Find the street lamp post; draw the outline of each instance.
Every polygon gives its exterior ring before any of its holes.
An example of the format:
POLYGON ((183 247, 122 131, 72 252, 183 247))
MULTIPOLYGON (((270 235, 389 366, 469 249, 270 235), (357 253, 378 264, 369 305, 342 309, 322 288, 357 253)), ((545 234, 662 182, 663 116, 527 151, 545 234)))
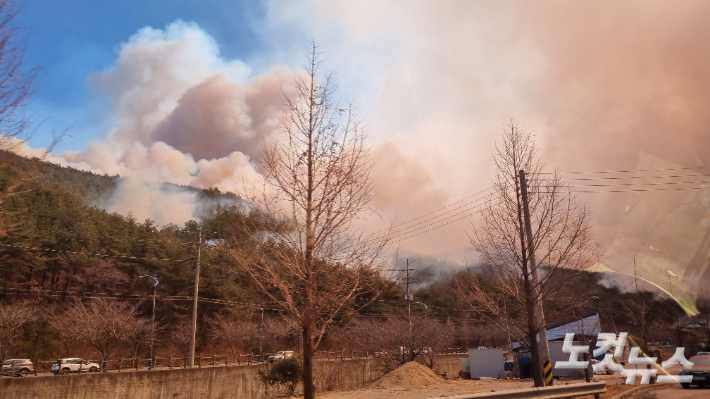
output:
POLYGON ((419 304, 423 306, 424 308, 424 316, 425 320, 427 318, 427 314, 428 306, 426 303, 422 302, 415 302, 415 304, 419 304))
POLYGON ((156 277, 148 275, 143 275, 138 277, 141 278, 146 277, 153 280, 153 292, 152 309, 151 324, 150 347, 150 351, 149 370, 152 370, 154 367, 154 336, 155 314, 155 309, 156 299, 157 287, 159 283, 156 277))

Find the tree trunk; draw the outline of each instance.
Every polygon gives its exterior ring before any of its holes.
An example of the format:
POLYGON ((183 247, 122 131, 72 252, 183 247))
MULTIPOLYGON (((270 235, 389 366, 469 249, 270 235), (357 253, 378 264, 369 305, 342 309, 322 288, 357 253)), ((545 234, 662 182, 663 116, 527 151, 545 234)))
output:
POLYGON ((303 327, 303 381, 304 399, 314 399, 316 395, 315 389, 313 367, 313 328, 310 324, 303 327))

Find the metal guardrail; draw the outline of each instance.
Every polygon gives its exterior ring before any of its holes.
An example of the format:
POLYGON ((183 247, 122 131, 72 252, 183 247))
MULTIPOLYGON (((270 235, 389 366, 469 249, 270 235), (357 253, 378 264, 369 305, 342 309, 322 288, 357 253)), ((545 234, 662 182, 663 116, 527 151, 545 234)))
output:
POLYGON ((600 382, 598 383, 584 383, 564 385, 536 388, 531 388, 493 392, 488 392, 472 394, 466 394, 451 396, 448 398, 463 399, 484 399, 488 398, 495 399, 554 399, 572 398, 578 396, 593 395, 598 398, 598 394, 606 393, 606 382, 600 382))

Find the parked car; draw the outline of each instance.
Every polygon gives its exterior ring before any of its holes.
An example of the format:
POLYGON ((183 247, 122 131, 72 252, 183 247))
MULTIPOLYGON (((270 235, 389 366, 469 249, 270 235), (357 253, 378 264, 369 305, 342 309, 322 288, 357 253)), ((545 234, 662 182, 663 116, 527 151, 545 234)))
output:
POLYGON ((408 354, 410 352, 409 348, 406 348, 402 346, 398 346, 393 348, 392 353, 393 355, 400 356, 404 354, 408 354))
POLYGON ((79 358, 64 358, 58 360, 58 362, 52 364, 51 368, 51 372, 55 375, 64 374, 86 372, 99 372, 100 368, 99 364, 92 362, 79 358))
POLYGON ((28 359, 8 359, 3 362, 1 367, 0 372, 4 375, 10 376, 13 372, 13 364, 14 366, 14 373, 12 376, 16 377, 17 376, 24 377, 30 374, 35 372, 33 363, 28 359))
POLYGON ((688 370, 681 369, 678 373, 680 375, 692 375, 693 377, 691 383, 681 383, 682 388, 686 389, 693 385, 700 387, 710 386, 710 356, 708 355, 692 356, 689 361, 694 363, 694 366, 688 370))
POLYGON ((293 357, 294 355, 294 351, 279 351, 273 355, 268 357, 269 362, 273 362, 277 360, 288 359, 293 357))

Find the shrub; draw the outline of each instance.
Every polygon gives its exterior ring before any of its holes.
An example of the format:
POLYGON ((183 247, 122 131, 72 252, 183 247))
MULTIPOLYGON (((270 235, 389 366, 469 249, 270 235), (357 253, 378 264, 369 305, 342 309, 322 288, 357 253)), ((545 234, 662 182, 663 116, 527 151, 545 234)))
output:
POLYGON ((303 366, 303 359, 299 354, 290 358, 276 361, 270 368, 267 373, 259 372, 260 377, 265 385, 276 386, 282 385, 286 387, 290 397, 293 394, 298 383, 302 380, 303 366))

